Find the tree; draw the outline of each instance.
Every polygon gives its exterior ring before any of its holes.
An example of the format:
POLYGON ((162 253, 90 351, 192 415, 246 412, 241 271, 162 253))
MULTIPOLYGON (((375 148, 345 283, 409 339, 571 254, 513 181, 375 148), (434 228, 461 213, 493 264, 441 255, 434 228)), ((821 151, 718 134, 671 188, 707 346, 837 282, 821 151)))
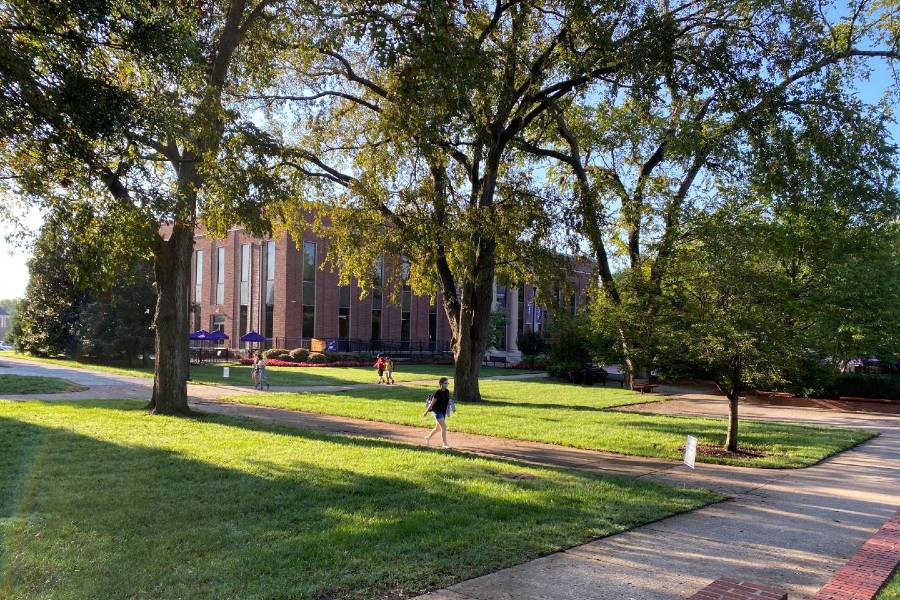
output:
POLYGON ((531 368, 534 368, 535 358, 546 350, 546 342, 542 336, 538 333, 533 331, 524 331, 518 337, 517 342, 517 346, 524 356, 529 359, 531 368))
MULTIPOLYGON (((422 11, 397 2, 345 2, 335 41, 310 60, 298 64, 294 80, 303 83, 259 99, 268 106, 286 103, 305 114, 302 148, 290 161, 307 185, 304 197, 328 207, 318 219, 330 241, 328 258, 345 276, 366 282, 379 255, 405 255, 415 266, 411 283, 419 292, 439 295, 451 326, 457 399, 469 401, 479 400, 478 374, 488 340, 494 278, 499 273, 514 281, 534 277, 538 268, 556 263, 551 234, 559 216, 536 174, 517 160, 513 140, 555 105, 588 84, 615 75, 656 69, 669 55, 677 24, 654 3, 591 2, 560 0, 497 2, 437 3, 422 11)), ((295 233, 307 225, 295 221, 295 233)))
POLYGON ((153 347, 153 309, 157 298, 152 283, 153 275, 152 264, 147 261, 140 261, 125 273, 117 286, 82 306, 79 315, 78 342, 78 354, 82 357, 100 361, 125 359, 129 367, 133 366, 135 359, 140 357, 142 366, 146 366, 148 357, 153 347))
POLYGON ((52 213, 47 217, 34 244, 32 257, 28 262, 30 276, 25 295, 18 303, 16 316, 12 334, 16 351, 42 356, 72 355, 76 349, 80 307, 88 300, 78 284, 76 265, 80 259, 75 254, 78 246, 72 241, 75 235, 66 218, 60 218, 58 214, 52 213))
POLYGON ((740 3, 725 3, 685 15, 678 6, 672 8, 673 17, 684 27, 673 43, 672 60, 628 85, 600 83, 539 120, 515 143, 541 160, 551 159, 562 166, 552 172, 567 182, 573 198, 569 217, 575 237, 586 240, 603 286, 604 312, 617 330, 628 377, 651 360, 660 322, 658 315, 669 269, 689 237, 692 213, 706 201, 710 180, 737 168, 747 155, 746 149, 764 144, 767 129, 791 120, 795 112, 811 107, 840 122, 867 111, 850 93, 855 76, 865 76, 865 62, 874 58, 898 59, 896 33, 883 28, 896 8, 864 1, 849 5, 846 15, 831 23, 814 2, 791 3, 790 9, 777 1, 747 12, 740 3), (617 259, 627 265, 616 278, 612 266, 617 259))
POLYGON ((304 5, 288 0, 220 0, 188 6, 173 1, 77 0, 62 3, 5 2, 0 28, 0 132, 3 169, 0 180, 8 183, 11 192, 64 208, 75 198, 88 201, 107 226, 96 229, 112 234, 112 253, 102 258, 101 274, 114 279, 118 266, 131 264, 136 254, 153 255, 157 300, 154 317, 156 369, 150 409, 156 413, 187 414, 187 400, 190 266, 195 226, 202 220, 213 234, 240 223, 257 235, 271 231, 271 223, 261 206, 275 194, 292 192, 271 169, 281 142, 257 130, 251 113, 242 111, 233 98, 264 87, 276 76, 279 53, 290 47, 293 55, 305 43, 304 5))
POLYGON ((896 347, 896 332, 900 322, 896 293, 900 286, 900 267, 897 263, 899 196, 896 186, 895 150, 887 144, 883 124, 877 119, 855 117, 851 128, 827 120, 817 109, 798 114, 799 123, 772 129, 747 170, 719 178, 715 208, 692 216, 692 236, 671 266, 674 276, 665 287, 659 314, 667 325, 659 332, 674 346, 707 368, 729 399, 729 419, 726 448, 738 451, 738 404, 740 395, 755 386, 789 384, 809 360, 833 363, 853 355, 887 352, 896 347))

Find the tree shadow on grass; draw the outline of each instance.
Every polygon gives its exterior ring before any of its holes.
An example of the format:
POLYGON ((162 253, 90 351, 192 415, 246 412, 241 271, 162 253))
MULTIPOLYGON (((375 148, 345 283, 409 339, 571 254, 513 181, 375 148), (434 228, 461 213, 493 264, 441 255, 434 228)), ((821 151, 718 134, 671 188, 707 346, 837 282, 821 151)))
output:
POLYGON ((101 402, 60 404, 53 406, 118 410, 74 416, 64 427, 40 425, 8 417, 0 418, 1 522, 6 524, 3 556, 9 561, 2 584, 12 598, 51 594, 69 598, 196 597, 225 598, 290 597, 367 598, 442 586, 667 514, 703 497, 698 491, 673 498, 671 488, 640 485, 641 504, 634 506, 633 482, 576 475, 510 480, 502 474, 512 467, 499 463, 431 453, 424 468, 420 459, 429 451, 377 441, 309 433, 238 419, 205 416, 188 421, 143 416, 141 409, 101 402), (596 497, 585 497, 581 482, 595 486, 596 497), (174 442, 166 423, 177 425, 179 439, 174 442), (33 493, 33 502, 22 502, 26 493, 33 493), (106 427, 117 429, 108 440, 106 427))

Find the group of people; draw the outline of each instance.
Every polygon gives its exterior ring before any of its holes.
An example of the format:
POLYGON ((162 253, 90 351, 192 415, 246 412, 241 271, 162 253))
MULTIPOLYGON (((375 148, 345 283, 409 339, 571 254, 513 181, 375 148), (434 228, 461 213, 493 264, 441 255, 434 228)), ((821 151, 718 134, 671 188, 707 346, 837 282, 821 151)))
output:
POLYGON ((394 370, 395 368, 394 361, 389 357, 378 354, 376 358, 376 361, 373 366, 377 370, 378 376, 378 384, 384 384, 391 385, 395 384, 393 376, 394 370))
MULTIPOLYGON (((425 444, 430 445, 431 438, 437 433, 441 434, 442 448, 451 449, 447 437, 446 417, 455 410, 455 405, 449 391, 449 381, 444 377, 439 380, 439 388, 427 397, 423 417, 431 412, 435 420, 435 426, 425 438, 425 444)), ((270 388, 266 378, 266 360, 260 351, 253 356, 251 375, 255 389, 261 390, 270 388)), ((386 357, 379 354, 373 367, 378 371, 378 384, 384 384, 391 385, 395 384, 393 376, 395 368, 394 362, 390 357, 386 357)))

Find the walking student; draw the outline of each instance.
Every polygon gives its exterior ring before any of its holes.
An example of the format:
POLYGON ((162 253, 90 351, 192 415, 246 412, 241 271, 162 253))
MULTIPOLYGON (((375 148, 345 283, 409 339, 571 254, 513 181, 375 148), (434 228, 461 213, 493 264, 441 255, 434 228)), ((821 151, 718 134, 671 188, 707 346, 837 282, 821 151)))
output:
POLYGON ((260 353, 256 353, 251 355, 252 364, 251 373, 251 377, 253 384, 254 388, 258 388, 258 361, 260 357, 260 353))
POLYGON ((257 376, 257 383, 256 388, 260 390, 268 389, 269 385, 266 379, 266 361, 260 352, 257 356, 256 366, 257 376))
POLYGON ((395 367, 393 359, 389 357, 385 357, 385 380, 388 385, 393 385, 394 383, 393 373, 395 367))
POLYGON ((425 439, 426 445, 430 445, 430 439, 436 432, 440 431, 442 439, 442 447, 449 450, 451 447, 448 442, 447 437, 446 417, 452 410, 452 403, 448 387, 448 378, 441 378, 439 381, 439 389, 432 394, 424 412, 423 413, 423 418, 428 412, 432 412, 436 423, 432 430, 425 439))
POLYGON ((382 355, 378 354, 375 362, 373 366, 377 370, 378 374, 378 384, 382 384, 385 382, 384 377, 385 365, 386 367, 385 361, 382 355))

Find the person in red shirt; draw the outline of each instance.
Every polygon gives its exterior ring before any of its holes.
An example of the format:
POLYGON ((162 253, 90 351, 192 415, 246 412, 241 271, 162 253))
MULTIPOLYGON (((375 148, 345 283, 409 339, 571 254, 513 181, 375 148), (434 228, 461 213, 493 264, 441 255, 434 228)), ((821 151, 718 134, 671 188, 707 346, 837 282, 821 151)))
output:
POLYGON ((386 364, 383 356, 379 354, 376 359, 376 361, 373 366, 377 370, 379 379, 378 380, 378 384, 382 384, 385 382, 384 375, 385 368, 386 364))

